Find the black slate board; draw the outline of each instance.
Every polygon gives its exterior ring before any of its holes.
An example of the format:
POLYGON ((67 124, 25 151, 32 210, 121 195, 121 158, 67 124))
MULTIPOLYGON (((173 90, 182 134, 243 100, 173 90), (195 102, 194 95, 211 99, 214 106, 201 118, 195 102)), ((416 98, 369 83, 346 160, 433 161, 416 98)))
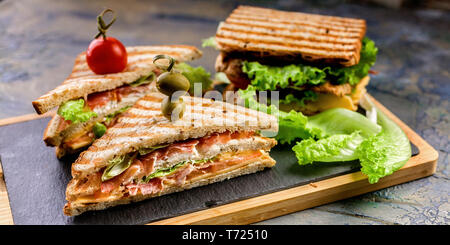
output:
MULTIPOLYGON (((15 224, 143 224, 153 221, 173 217, 219 205, 228 203, 301 185, 320 180, 358 171, 360 167, 358 161, 339 163, 324 163, 307 166, 299 166, 294 155, 289 146, 277 146, 271 151, 271 155, 277 162, 276 167, 257 173, 239 177, 230 180, 156 198, 137 203, 116 207, 101 211, 88 212, 76 217, 67 217, 63 215, 62 208, 65 203, 65 192, 66 186, 70 179, 70 167, 75 157, 62 161, 56 160, 54 148, 46 147, 42 140, 43 131, 51 118, 43 118, 35 120, 0 127, 0 155, 13 218, 15 224)), ((412 145, 413 156, 418 154, 418 148, 412 145)))

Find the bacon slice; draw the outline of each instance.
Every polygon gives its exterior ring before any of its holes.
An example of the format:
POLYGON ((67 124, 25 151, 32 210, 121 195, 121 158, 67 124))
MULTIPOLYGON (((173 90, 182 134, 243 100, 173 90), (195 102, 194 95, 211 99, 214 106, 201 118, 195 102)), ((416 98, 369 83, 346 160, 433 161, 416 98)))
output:
POLYGON ((104 193, 108 193, 117 188, 122 184, 127 184, 134 180, 135 179, 141 177, 141 179, 144 175, 144 166, 142 162, 138 160, 135 160, 127 170, 126 170, 121 174, 109 180, 102 183, 101 188, 101 192, 104 193))
POLYGON ((174 180, 175 184, 179 186, 181 186, 185 181, 187 177, 191 172, 195 170, 195 167, 190 164, 186 164, 188 165, 177 171, 173 174, 164 178, 165 179, 170 180, 174 180))
MULTIPOLYGON (((154 172, 155 163, 160 160, 164 161, 168 159, 174 154, 181 154, 186 153, 191 154, 201 148, 205 149, 219 143, 226 143, 231 140, 245 138, 253 136, 255 132, 238 132, 232 133, 228 131, 223 133, 217 133, 197 139, 193 139, 181 142, 177 142, 165 147, 136 158, 128 169, 119 175, 101 184, 101 193, 109 193, 121 186, 125 186, 131 195, 135 195, 140 191, 146 193, 152 193, 151 185, 141 184, 130 184, 154 172)), ((186 180, 199 175, 209 173, 214 173, 227 167, 250 159, 259 157, 262 153, 259 151, 249 151, 251 152, 229 153, 223 153, 214 161, 208 162, 198 166, 188 164, 169 176, 158 178, 164 181, 168 181, 177 185, 182 185, 186 180)))
POLYGON ((128 189, 130 195, 134 196, 134 195, 138 194, 139 191, 144 195, 157 193, 161 191, 163 187, 161 178, 152 178, 148 183, 142 184, 130 184, 125 187, 128 189))
POLYGON ((165 160, 169 159, 169 157, 175 154, 189 153, 193 153, 195 149, 196 145, 200 142, 197 140, 188 140, 190 141, 175 143, 167 147, 160 150, 158 150, 163 152, 161 155, 160 159, 165 160))
POLYGON ((122 98, 127 96, 133 93, 139 93, 144 91, 148 89, 147 86, 149 84, 144 84, 139 86, 133 87, 129 85, 125 85, 114 89, 112 90, 93 93, 88 95, 87 100, 87 104, 90 109, 93 110, 98 107, 105 106, 108 102, 113 101, 121 102, 122 98))
POLYGON ((200 138, 199 141, 198 147, 197 147, 199 151, 205 151, 211 146, 218 143, 226 143, 231 140, 234 139, 241 139, 250 137, 254 135, 254 132, 236 132, 232 133, 228 131, 227 131, 223 133, 215 133, 205 137, 200 138))
POLYGON ((217 160, 208 162, 202 165, 198 166, 196 166, 194 170, 188 175, 186 179, 190 179, 196 176, 203 174, 210 173, 214 173, 233 165, 250 160, 251 159, 260 157, 263 154, 259 151, 250 151, 248 152, 242 153, 234 155, 225 154, 217 160))
MULTIPOLYGON (((92 200, 106 197, 114 190, 120 186, 124 186, 129 195, 134 196, 140 193, 144 195, 153 194, 160 192, 164 189, 164 184, 182 186, 187 181, 200 176, 215 173, 237 164, 243 163, 252 159, 260 157, 263 153, 257 149, 252 151, 248 151, 236 153, 235 152, 223 153, 214 161, 209 162, 199 166, 188 164, 182 167, 172 174, 167 176, 153 178, 147 183, 142 183, 136 184, 132 182, 137 172, 142 179, 144 171, 144 163, 140 160, 133 162, 132 166, 120 175, 101 184, 101 189, 97 191, 92 195, 79 197, 81 199, 92 200)), ((98 178, 100 181, 101 175, 99 172, 98 178)))

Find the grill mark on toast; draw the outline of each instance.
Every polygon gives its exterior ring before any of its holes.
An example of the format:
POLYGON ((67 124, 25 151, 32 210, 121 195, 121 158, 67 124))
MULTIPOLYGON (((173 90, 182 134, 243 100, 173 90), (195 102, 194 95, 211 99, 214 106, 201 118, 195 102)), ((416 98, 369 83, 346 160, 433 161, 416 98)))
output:
POLYGON ((98 77, 98 75, 88 71, 86 60, 84 51, 76 57, 74 67, 71 73, 63 83, 40 97, 34 101, 32 103, 36 111, 41 114, 57 106, 61 103, 68 100, 81 97, 92 92, 99 92, 112 89, 134 81, 144 75, 153 70, 154 65, 149 63, 149 59, 142 60, 139 56, 140 53, 144 55, 151 53, 166 54, 170 54, 180 61, 187 61, 197 58, 202 55, 201 51, 192 46, 180 45, 164 45, 160 46, 151 46, 127 47, 127 51, 131 58, 126 70, 124 72, 98 77), (136 61, 132 60, 136 57, 136 61))
POLYGON ((119 118, 119 122, 111 128, 86 151, 82 153, 72 167, 72 171, 79 174, 101 168, 106 166, 108 160, 120 154, 125 154, 135 150, 140 147, 148 147, 157 144, 181 140, 189 138, 200 137, 212 132, 221 132, 226 130, 235 131, 268 129, 276 125, 276 118, 263 113, 228 103, 186 96, 183 99, 187 105, 185 114, 181 120, 175 122, 171 122, 160 114, 158 103, 166 96, 154 92, 147 95, 140 100, 130 109, 119 118), (206 107, 201 107, 202 104, 210 105, 206 107), (142 108, 145 104, 150 108, 142 108), (138 116, 146 117, 140 119, 138 116))
POLYGON ((318 28, 307 26, 301 26, 290 23, 273 23, 261 21, 253 20, 248 20, 248 21, 237 19, 230 19, 225 22, 225 25, 229 24, 245 26, 249 26, 263 28, 267 28, 275 30, 275 31, 280 30, 295 31, 293 32, 302 33, 316 35, 335 37, 342 37, 360 39, 361 37, 361 32, 347 32, 332 30, 325 28, 318 28))
POLYGON ((365 24, 365 20, 361 19, 335 16, 305 13, 289 11, 284 11, 278 10, 259 7, 245 6, 241 5, 233 11, 231 15, 235 14, 239 14, 257 16, 261 16, 272 17, 274 16, 289 19, 295 19, 332 23, 330 24, 338 23, 350 25, 361 26, 365 24))
POLYGON ((336 23, 328 24, 320 22, 316 22, 301 20, 291 19, 287 19, 268 17, 258 17, 254 15, 244 15, 234 16, 232 15, 226 19, 226 22, 257 22, 261 23, 263 22, 269 24, 279 24, 296 25, 300 25, 310 30, 315 31, 323 29, 331 31, 335 33, 346 34, 358 34, 358 36, 363 29, 364 28, 356 26, 356 27, 345 25, 340 26, 336 23))
POLYGON ((353 44, 342 44, 327 42, 314 42, 307 40, 301 40, 288 37, 274 37, 273 35, 261 34, 253 34, 245 32, 237 31, 232 32, 226 31, 219 31, 217 35, 220 37, 230 37, 237 33, 241 33, 240 37, 234 36, 234 39, 243 41, 244 42, 253 42, 264 43, 269 45, 273 43, 274 44, 285 45, 285 46, 302 48, 303 47, 320 50, 341 51, 353 51, 358 47, 353 44))
POLYGON ((257 43, 250 43, 240 39, 236 38, 231 39, 225 38, 220 37, 216 39, 221 45, 226 44, 222 46, 224 50, 242 50, 240 43, 245 43, 246 47, 246 51, 258 51, 262 50, 266 51, 291 53, 294 52, 301 52, 301 56, 309 56, 321 58, 336 58, 351 59, 352 55, 357 55, 353 52, 333 51, 329 50, 317 49, 313 49, 305 47, 295 47, 270 43, 261 42, 259 39, 257 43), (263 45, 268 44, 270 45, 263 45))
POLYGON ((278 28, 258 27, 250 25, 237 25, 233 24, 223 23, 221 26, 220 30, 223 30, 239 32, 244 32, 250 34, 259 35, 275 35, 279 37, 293 38, 297 40, 307 40, 312 41, 332 43, 347 44, 353 44, 358 43, 359 39, 337 36, 325 35, 313 33, 298 31, 286 28, 278 28))
POLYGON ((227 18, 224 23, 219 25, 216 35, 216 40, 220 50, 227 52, 238 51, 244 51, 263 52, 269 55, 301 55, 303 59, 312 61, 315 60, 324 60, 324 62, 339 63, 345 66, 355 65, 359 62, 361 45, 361 41, 365 34, 366 28, 366 24, 365 20, 359 19, 329 16, 283 11, 257 7, 239 6, 227 18))

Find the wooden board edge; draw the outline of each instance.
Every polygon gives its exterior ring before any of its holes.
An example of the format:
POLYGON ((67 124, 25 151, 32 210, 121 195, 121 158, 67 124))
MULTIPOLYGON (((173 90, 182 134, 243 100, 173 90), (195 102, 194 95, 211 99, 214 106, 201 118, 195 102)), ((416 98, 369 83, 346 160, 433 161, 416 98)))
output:
POLYGON ((384 177, 377 184, 370 184, 364 174, 357 172, 317 182, 313 182, 308 184, 261 196, 216 207, 180 216, 150 223, 148 225, 200 225, 249 224, 318 206, 336 201, 345 199, 391 186, 428 176, 433 174, 435 169, 437 160, 418 164, 414 159, 392 175, 384 177))
MULTIPOLYGON (((11 208, 10 207, 8 195, 5 182, 2 174, 0 174, 0 221, 0 225, 10 225, 14 224, 12 214, 11 208)), ((1 167, 1 160, 0 162, 0 169, 1 167)))
MULTIPOLYGON (((378 108, 401 127, 413 144, 417 146, 420 153, 416 156, 412 157, 405 166, 391 175, 383 178, 376 184, 369 184, 366 176, 360 172, 348 174, 329 179, 300 186, 277 192, 232 203, 159 221, 149 223, 149 225, 217 224, 249 224, 332 202, 348 198, 431 175, 436 171, 438 152, 416 133, 380 103, 369 95, 378 108)), ((0 224, 14 224, 5 183, 2 175, 0 162, 0 196, 0 224)), ((0 126, 53 116, 56 111, 51 111, 42 115, 30 114, 0 120, 0 126)))
POLYGON ((392 120, 400 126, 412 143, 417 146, 419 150, 419 154, 413 157, 399 170, 390 175, 383 178, 376 184, 370 184, 365 175, 360 172, 353 173, 273 193, 261 196, 192 213, 159 221, 149 223, 149 225, 173 225, 196 224, 248 224, 272 218, 313 207, 359 195, 391 186, 407 182, 434 174, 436 170, 438 157, 438 152, 414 131, 374 98, 368 95, 378 108, 392 120))

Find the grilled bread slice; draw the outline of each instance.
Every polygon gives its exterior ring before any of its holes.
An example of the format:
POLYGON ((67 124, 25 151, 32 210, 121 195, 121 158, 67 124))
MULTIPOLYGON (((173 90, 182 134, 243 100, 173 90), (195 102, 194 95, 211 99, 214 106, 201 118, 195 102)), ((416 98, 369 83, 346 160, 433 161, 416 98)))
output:
POLYGON ((157 92, 147 94, 118 119, 118 123, 112 127, 99 139, 94 142, 72 165, 72 179, 68 185, 66 192, 67 203, 64 208, 65 215, 77 215, 85 211, 104 209, 108 207, 141 200, 227 179, 244 174, 255 172, 274 165, 275 161, 268 155, 268 151, 276 144, 275 140, 263 137, 257 133, 261 130, 278 130, 277 119, 273 116, 236 105, 197 97, 181 97, 186 104, 186 109, 182 118, 172 122, 161 114, 161 102, 166 96, 157 92), (102 183, 102 179, 106 168, 111 166, 112 160, 125 156, 138 154, 129 169, 117 176, 102 183), (186 163, 171 175, 153 179, 140 186, 138 180, 142 179, 142 171, 146 171, 146 175, 162 169, 172 169, 181 163, 186 163), (160 148, 148 154, 141 154, 140 149, 160 148), (149 167, 148 158, 153 159, 149 167), (205 171, 210 167, 215 170, 205 171), (140 177, 134 179, 129 176, 140 177), (140 167, 140 162, 145 165, 140 167))
POLYGON ((350 110, 356 111, 358 108, 360 98, 366 93, 366 87, 369 83, 370 77, 366 76, 357 84, 353 86, 348 85, 350 84, 345 84, 330 86, 325 85, 312 87, 312 91, 316 91, 318 98, 314 101, 307 101, 304 106, 300 106, 296 103, 284 104, 280 104, 280 109, 284 111, 288 111, 292 110, 299 111, 306 115, 313 115, 326 110, 334 108, 344 108, 350 110))
POLYGON ((339 64, 345 66, 351 66, 357 64, 360 58, 361 41, 366 33, 366 22, 362 19, 348 18, 274 10, 259 7, 239 6, 228 17, 225 21, 220 24, 216 33, 216 40, 218 48, 222 51, 228 53, 243 53, 247 56, 257 56, 264 57, 273 56, 285 59, 302 59, 306 61, 339 64))
MULTIPOLYGON (((85 53, 81 53, 76 59, 72 74, 65 80, 63 84, 40 98, 33 102, 37 112, 41 113, 46 111, 52 107, 68 100, 84 97, 88 105, 92 104, 96 107, 91 109, 98 115, 85 122, 81 123, 73 123, 67 122, 59 115, 55 114, 45 130, 43 138, 47 145, 52 146, 56 146, 56 154, 59 159, 67 154, 71 154, 79 151, 92 143, 95 138, 92 133, 92 129, 95 123, 104 121, 107 116, 113 115, 120 110, 131 106, 140 98, 150 91, 156 91, 154 83, 133 87, 128 85, 143 76, 145 76, 152 72, 156 74, 160 71, 154 66, 152 60, 155 55, 162 54, 166 54, 175 58, 177 62, 183 62, 192 60, 201 56, 201 52, 194 47, 179 45, 166 45, 164 46, 145 46, 127 47, 128 57, 129 62, 125 71, 119 73, 103 75, 95 75, 88 67, 85 58, 85 53)), ((157 77, 152 75, 151 81, 157 77)), ((107 120, 114 120, 110 118, 107 120)))
POLYGON ((59 86, 32 102, 37 113, 41 114, 46 112, 66 101, 78 98, 82 98, 91 93, 110 90, 135 81, 140 78, 149 74, 155 68, 152 61, 153 57, 159 54, 166 54, 171 56, 178 61, 189 61, 201 57, 202 53, 196 47, 181 45, 164 45, 162 46, 143 46, 127 47, 128 61, 127 66, 123 72, 102 75, 98 75, 92 72, 89 68, 86 61, 85 52, 83 52, 77 56, 73 70, 69 77, 59 86))

